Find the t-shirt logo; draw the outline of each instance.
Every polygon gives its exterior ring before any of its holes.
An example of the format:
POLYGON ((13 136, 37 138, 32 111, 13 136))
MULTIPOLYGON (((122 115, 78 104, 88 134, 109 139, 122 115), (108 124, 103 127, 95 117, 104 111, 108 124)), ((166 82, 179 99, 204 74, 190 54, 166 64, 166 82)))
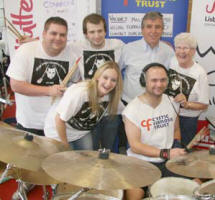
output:
POLYGON ((183 93, 186 97, 188 99, 192 89, 193 89, 194 85, 196 81, 195 79, 186 75, 178 73, 178 72, 172 69, 169 69, 169 82, 168 87, 166 91, 167 94, 174 97, 178 94, 181 93, 183 93))
POLYGON ((50 86, 48 85, 60 84, 63 80, 68 72, 69 66, 69 62, 67 61, 50 60, 46 59, 36 58, 35 57, 33 70, 31 83, 37 85, 50 86))
POLYGON ((104 61, 114 61, 115 59, 114 54, 114 50, 110 50, 106 51, 85 51, 83 52, 84 60, 84 75, 85 79, 91 79, 98 68, 106 62, 104 61))
POLYGON ((147 128, 147 131, 150 131, 150 128, 152 124, 150 123, 152 119, 146 119, 148 120, 143 120, 141 121, 141 125, 143 128, 147 128))
POLYGON ((107 106, 108 106, 108 102, 102 102, 99 104, 100 108, 100 112, 99 115, 95 115, 92 111, 91 106, 90 108, 89 102, 85 102, 75 116, 72 116, 67 122, 69 125, 75 129, 80 130, 92 130, 100 119, 106 110, 107 106))

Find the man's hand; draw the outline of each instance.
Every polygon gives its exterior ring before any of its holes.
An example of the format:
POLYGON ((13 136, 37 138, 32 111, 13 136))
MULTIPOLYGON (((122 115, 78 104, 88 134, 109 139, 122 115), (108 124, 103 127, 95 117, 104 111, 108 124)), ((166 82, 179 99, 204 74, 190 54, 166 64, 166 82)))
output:
POLYGON ((170 150, 170 159, 175 158, 175 157, 185 155, 186 153, 185 149, 178 148, 174 148, 170 150))
POLYGON ((52 85, 54 86, 50 86, 49 89, 49 96, 62 96, 66 88, 64 86, 60 85, 52 85))

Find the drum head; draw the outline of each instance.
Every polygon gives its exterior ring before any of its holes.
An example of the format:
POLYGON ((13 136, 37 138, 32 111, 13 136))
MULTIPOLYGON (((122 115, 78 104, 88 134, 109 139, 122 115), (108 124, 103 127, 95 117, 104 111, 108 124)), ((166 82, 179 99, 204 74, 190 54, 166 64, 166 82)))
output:
POLYGON ((163 195, 185 195, 192 196, 195 189, 198 188, 199 184, 194 181, 187 179, 175 177, 167 177, 169 178, 164 178, 160 179, 153 184, 150 188, 150 195, 151 193, 152 197, 155 197, 163 195))
POLYGON ((202 184, 197 188, 196 188, 194 192, 194 196, 198 199, 203 200, 215 200, 215 180, 211 180, 211 181, 206 182, 202 184))

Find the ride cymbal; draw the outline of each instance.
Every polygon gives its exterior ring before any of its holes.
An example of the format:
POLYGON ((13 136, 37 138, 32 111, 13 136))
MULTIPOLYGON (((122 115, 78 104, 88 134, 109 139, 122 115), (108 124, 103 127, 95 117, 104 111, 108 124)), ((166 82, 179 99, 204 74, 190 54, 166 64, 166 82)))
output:
POLYGON ((159 169, 153 165, 145 161, 135 158, 113 153, 110 153, 108 159, 102 159, 98 157, 99 153, 96 151, 70 151, 66 152, 62 152, 54 154, 45 159, 42 163, 42 167, 49 175, 62 182, 68 183, 82 187, 90 188, 102 190, 126 189, 131 188, 142 187, 151 184, 157 180, 161 177, 161 173, 159 169))
POLYGON ((37 171, 41 169, 41 164, 42 160, 48 156, 57 152, 63 151, 67 150, 66 149, 63 143, 57 141, 46 137, 34 135, 29 134, 26 138, 26 136, 27 132, 11 128, 7 128, 2 126, 0 126, 0 139, 1 143, 0 148, 0 160, 6 163, 13 164, 17 167, 33 171, 37 171))
POLYGON ((215 155, 213 155, 209 154, 209 151, 194 151, 196 152, 189 153, 185 155, 177 157, 168 161, 166 164, 167 169, 177 174, 189 177, 200 178, 204 178, 206 179, 211 178, 215 178, 215 155))

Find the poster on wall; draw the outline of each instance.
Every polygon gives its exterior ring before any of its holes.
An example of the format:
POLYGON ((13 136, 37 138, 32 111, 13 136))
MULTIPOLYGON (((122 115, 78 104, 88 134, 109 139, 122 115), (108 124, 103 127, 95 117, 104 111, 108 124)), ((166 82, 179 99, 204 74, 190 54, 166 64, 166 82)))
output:
MULTIPOLYGON (((215 35, 215 0, 193 0, 191 20, 190 30, 192 34, 196 37, 198 44, 195 60, 203 66, 206 71, 208 75, 209 84, 210 88, 210 104, 208 110, 201 115, 201 119, 205 119, 205 117, 215 117, 215 35)), ((199 144, 204 147, 209 145, 215 141, 208 137, 207 137, 199 144)), ((215 129, 211 128, 210 133, 215 135, 215 129)))
MULTIPOLYGON (((28 35, 34 37, 41 37, 42 32, 44 23, 46 19, 52 16, 59 16, 67 20, 68 26, 69 27, 68 32, 68 40, 73 41, 81 39, 83 37, 82 30, 82 21, 84 17, 88 14, 96 11, 96 0, 87 0, 89 1, 83 0, 22 0, 18 1, 10 0, 5 0, 4 5, 6 17, 14 26, 20 33, 24 35, 28 35)), ((19 45, 17 42, 16 38, 12 32, 8 30, 7 35, 9 44, 10 54, 12 56, 15 50, 19 45)))
POLYGON ((128 42, 133 41, 138 39, 142 36, 141 29, 141 22, 143 17, 145 13, 151 11, 155 11, 159 12, 163 14, 164 22, 164 31, 162 39, 167 41, 173 44, 173 40, 174 36, 181 32, 186 31, 187 22, 188 6, 188 0, 116 0, 102 0, 102 14, 105 18, 107 22, 108 26, 107 37, 112 37, 120 39, 127 43, 128 42))

